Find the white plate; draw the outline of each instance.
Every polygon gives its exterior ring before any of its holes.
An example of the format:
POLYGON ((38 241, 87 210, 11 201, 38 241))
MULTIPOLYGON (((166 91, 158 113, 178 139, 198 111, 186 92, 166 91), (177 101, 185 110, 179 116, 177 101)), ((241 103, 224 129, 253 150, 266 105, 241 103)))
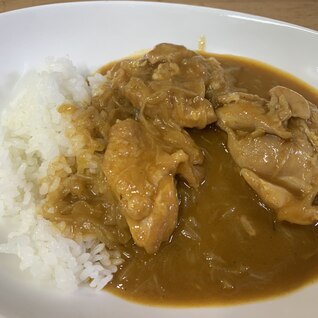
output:
MULTIPOLYGON (((38 7, 2 14, 0 16, 0 87, 2 91, 1 108, 7 95, 6 87, 12 85, 15 75, 42 62, 46 56, 68 56, 78 64, 86 63, 92 71, 110 60, 120 58, 142 49, 150 48, 158 42, 171 42, 183 44, 192 49, 197 49, 200 36, 206 36, 206 51, 246 56, 261 60, 294 74, 308 83, 318 88, 318 32, 277 21, 234 12, 198 7, 156 3, 116 2, 100 2, 66 4, 38 7)), ((74 317, 118 317, 159 318, 195 317, 199 318, 232 317, 240 318, 285 317, 293 318, 317 316, 318 310, 317 302, 318 284, 313 284, 295 292, 275 299, 236 306, 181 309, 174 308, 149 307, 128 302, 103 292, 97 294, 87 290, 82 290, 75 294, 67 295, 39 288, 20 280, 14 270, 8 270, 5 264, 8 260, 0 256, 0 313, 7 317, 39 318, 74 317)))

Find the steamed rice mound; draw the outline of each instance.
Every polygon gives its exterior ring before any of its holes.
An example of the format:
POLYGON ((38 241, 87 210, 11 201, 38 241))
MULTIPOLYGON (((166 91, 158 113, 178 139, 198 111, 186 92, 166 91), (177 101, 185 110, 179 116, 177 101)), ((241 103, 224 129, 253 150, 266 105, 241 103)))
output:
MULTIPOLYGON (((102 289, 112 278, 122 260, 118 251, 108 251, 103 243, 93 236, 79 236, 70 238, 62 236, 63 224, 56 227, 42 217, 38 212, 45 199, 46 195, 58 187, 60 180, 56 178, 48 183, 48 172, 54 162, 55 168, 69 173, 69 168, 63 159, 75 156, 75 152, 82 146, 75 133, 72 141, 67 133, 73 129, 72 123, 67 116, 62 116, 58 110, 62 104, 71 104, 78 108, 84 107, 90 103, 92 94, 91 88, 86 80, 85 76, 66 59, 49 59, 41 69, 27 73, 17 84, 13 92, 14 99, 7 105, 3 105, 4 110, 1 115, 0 134, 1 147, 0 152, 0 214, 1 222, 13 222, 14 226, 8 235, 7 241, 0 244, 0 252, 17 255, 20 260, 20 270, 28 270, 31 275, 38 280, 46 281, 60 289, 70 291, 76 289, 79 284, 86 283, 95 288, 102 289)), ((102 81, 101 75, 97 75, 91 79, 93 90, 97 90, 102 81)))

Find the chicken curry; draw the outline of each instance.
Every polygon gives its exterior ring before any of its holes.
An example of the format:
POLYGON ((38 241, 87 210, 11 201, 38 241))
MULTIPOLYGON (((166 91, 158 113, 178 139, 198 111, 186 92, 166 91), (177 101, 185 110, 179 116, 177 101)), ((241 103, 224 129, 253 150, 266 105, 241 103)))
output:
POLYGON ((316 197, 318 190, 318 130, 317 93, 292 77, 259 63, 235 57, 199 54, 177 45, 160 44, 141 58, 125 59, 100 70, 106 80, 95 95, 90 106, 80 111, 69 105, 61 105, 60 112, 71 116, 81 141, 88 146, 71 162, 72 172, 64 175, 57 190, 49 194, 42 212, 44 216, 54 222, 68 224, 69 235, 95 233, 110 248, 120 249, 126 260, 107 289, 128 299, 155 304, 192 305, 240 302, 278 294, 294 289, 313 279, 318 273, 318 231, 314 224, 318 221, 318 209, 316 197))

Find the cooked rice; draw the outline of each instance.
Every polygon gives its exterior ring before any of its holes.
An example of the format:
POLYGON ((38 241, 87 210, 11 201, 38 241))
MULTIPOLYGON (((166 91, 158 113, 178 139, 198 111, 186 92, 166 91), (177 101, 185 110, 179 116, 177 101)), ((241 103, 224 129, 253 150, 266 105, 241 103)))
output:
MULTIPOLYGON (((45 198, 46 194, 59 186, 60 178, 55 178, 52 183, 45 182, 50 164, 61 157, 69 157, 74 156, 74 147, 82 147, 80 140, 69 140, 65 135, 66 131, 72 129, 72 123, 58 112, 58 108, 61 104, 69 103, 81 108, 90 102, 92 92, 84 75, 79 72, 68 59, 49 59, 41 69, 27 73, 16 86, 13 93, 14 98, 9 105, 5 105, 1 118, 0 129, 0 140, 1 144, 0 155, 0 217, 2 222, 14 221, 15 226, 9 234, 6 242, 0 243, 0 252, 17 255, 20 260, 20 270, 28 270, 31 275, 38 280, 46 281, 60 289, 71 291, 76 289, 80 283, 88 283, 92 288, 102 289, 112 278, 122 260, 118 251, 108 251, 103 244, 93 237, 79 237, 72 239, 64 237, 61 233, 64 224, 59 224, 59 229, 38 214, 37 210, 45 198)), ((103 83, 103 77, 98 76, 90 78, 94 94, 103 83)), ((64 169, 65 173, 70 173, 68 166, 62 164, 58 169, 64 169)))

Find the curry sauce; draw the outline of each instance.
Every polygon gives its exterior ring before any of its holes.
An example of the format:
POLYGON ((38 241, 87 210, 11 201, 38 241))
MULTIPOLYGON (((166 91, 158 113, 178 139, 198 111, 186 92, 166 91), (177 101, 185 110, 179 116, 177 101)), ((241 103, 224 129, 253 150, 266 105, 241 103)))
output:
MULTIPOLYGON (((297 225, 277 220, 276 213, 265 205, 240 174, 240 169, 230 155, 227 145, 227 135, 214 124, 202 124, 183 132, 182 119, 174 110, 163 113, 157 108, 139 110, 139 99, 142 94, 136 88, 147 91, 141 82, 135 81, 128 92, 122 89, 122 81, 126 75, 117 64, 111 64, 99 70, 105 75, 109 69, 118 68, 112 86, 106 83, 104 92, 97 98, 93 99, 91 105, 73 118, 75 126, 87 146, 76 158, 68 161, 72 174, 63 177, 59 188, 49 195, 43 214, 46 218, 56 223, 64 222, 69 225, 69 235, 94 233, 110 249, 119 249, 125 259, 106 290, 126 299, 146 304, 172 306, 223 305, 256 300, 286 293, 314 280, 318 275, 318 228, 314 225, 297 225), (172 117, 182 128, 175 134, 195 153, 199 153, 188 165, 187 172, 192 171, 194 179, 200 174, 195 170, 202 162, 198 148, 204 155, 204 180, 198 187, 195 182, 189 185, 191 178, 175 169, 176 182, 172 181, 172 186, 177 186, 179 208, 176 227, 167 243, 165 238, 148 248, 148 253, 136 244, 143 246, 134 236, 132 222, 122 211, 121 199, 125 193, 114 194, 110 188, 109 181, 125 170, 125 159, 112 177, 105 170, 105 154, 109 149, 110 135, 119 121, 137 124, 139 111, 149 116, 165 116, 166 122, 172 117)), ((318 105, 318 93, 299 80, 281 71, 261 63, 240 57, 201 53, 206 57, 213 56, 220 62, 225 72, 225 78, 233 90, 257 95, 268 99, 268 90, 277 85, 285 86, 298 92, 311 102, 318 105)), ((194 85, 193 91, 205 91, 204 82, 211 67, 204 69, 197 62, 199 58, 194 57, 193 72, 203 74, 203 80, 198 82, 196 73, 193 78, 184 70, 189 82, 181 80, 183 87, 173 87, 183 103, 192 98, 183 98, 182 93, 189 94, 189 83, 194 85)), ((226 86, 225 82, 219 85, 212 83, 207 99, 200 97, 197 107, 208 108, 215 102, 214 93, 222 93, 226 86)), ((173 152, 177 142, 167 145, 163 131, 168 131, 167 126, 160 126, 161 132, 159 146, 149 160, 160 152, 173 152)), ((122 66, 130 69, 131 73, 140 72, 148 80, 154 75, 144 65, 143 59, 137 67, 132 59, 122 66)), ((121 131, 127 134, 117 142, 116 147, 125 153, 122 142, 134 135, 125 132, 126 126, 122 126, 121 131)), ((175 65, 164 69, 165 73, 157 72, 155 76, 165 76, 179 71, 175 65)), ((157 94, 154 99, 165 101, 161 94, 157 94)), ((138 174, 142 176, 140 167, 144 163, 140 161, 138 174)), ((153 139, 146 143, 150 150, 153 139)), ((218 63, 212 62, 214 68, 219 69, 218 63)), ((206 118, 213 119, 214 114, 210 113, 206 118)), ((129 152, 134 145, 128 142, 129 152)), ((114 155, 113 165, 119 159, 114 155)), ((143 130, 139 128, 139 135, 144 135, 143 130)), ((60 112, 68 112, 65 106, 60 112)), ((197 177, 197 183, 203 181, 197 177)))
MULTIPOLYGON (((287 222, 280 222, 275 219, 275 213, 265 206, 240 175, 238 169, 227 150, 226 144, 227 138, 225 133, 213 125, 202 130, 189 130, 190 134, 197 144, 204 149, 205 157, 204 167, 206 175, 204 184, 196 191, 179 181, 179 194, 181 203, 178 226, 169 242, 162 247, 156 255, 150 255, 130 242, 123 249, 126 260, 106 290, 129 300, 155 305, 191 306, 204 305, 221 305, 254 301, 258 299, 276 296, 293 290, 316 279, 318 274, 318 229, 315 225, 309 226, 294 225, 287 222)), ((219 60, 230 76, 234 78, 234 86, 266 98, 269 89, 279 84, 291 88, 304 96, 313 103, 318 104, 318 95, 316 91, 297 79, 281 71, 259 62, 235 56, 213 55, 219 60)))

